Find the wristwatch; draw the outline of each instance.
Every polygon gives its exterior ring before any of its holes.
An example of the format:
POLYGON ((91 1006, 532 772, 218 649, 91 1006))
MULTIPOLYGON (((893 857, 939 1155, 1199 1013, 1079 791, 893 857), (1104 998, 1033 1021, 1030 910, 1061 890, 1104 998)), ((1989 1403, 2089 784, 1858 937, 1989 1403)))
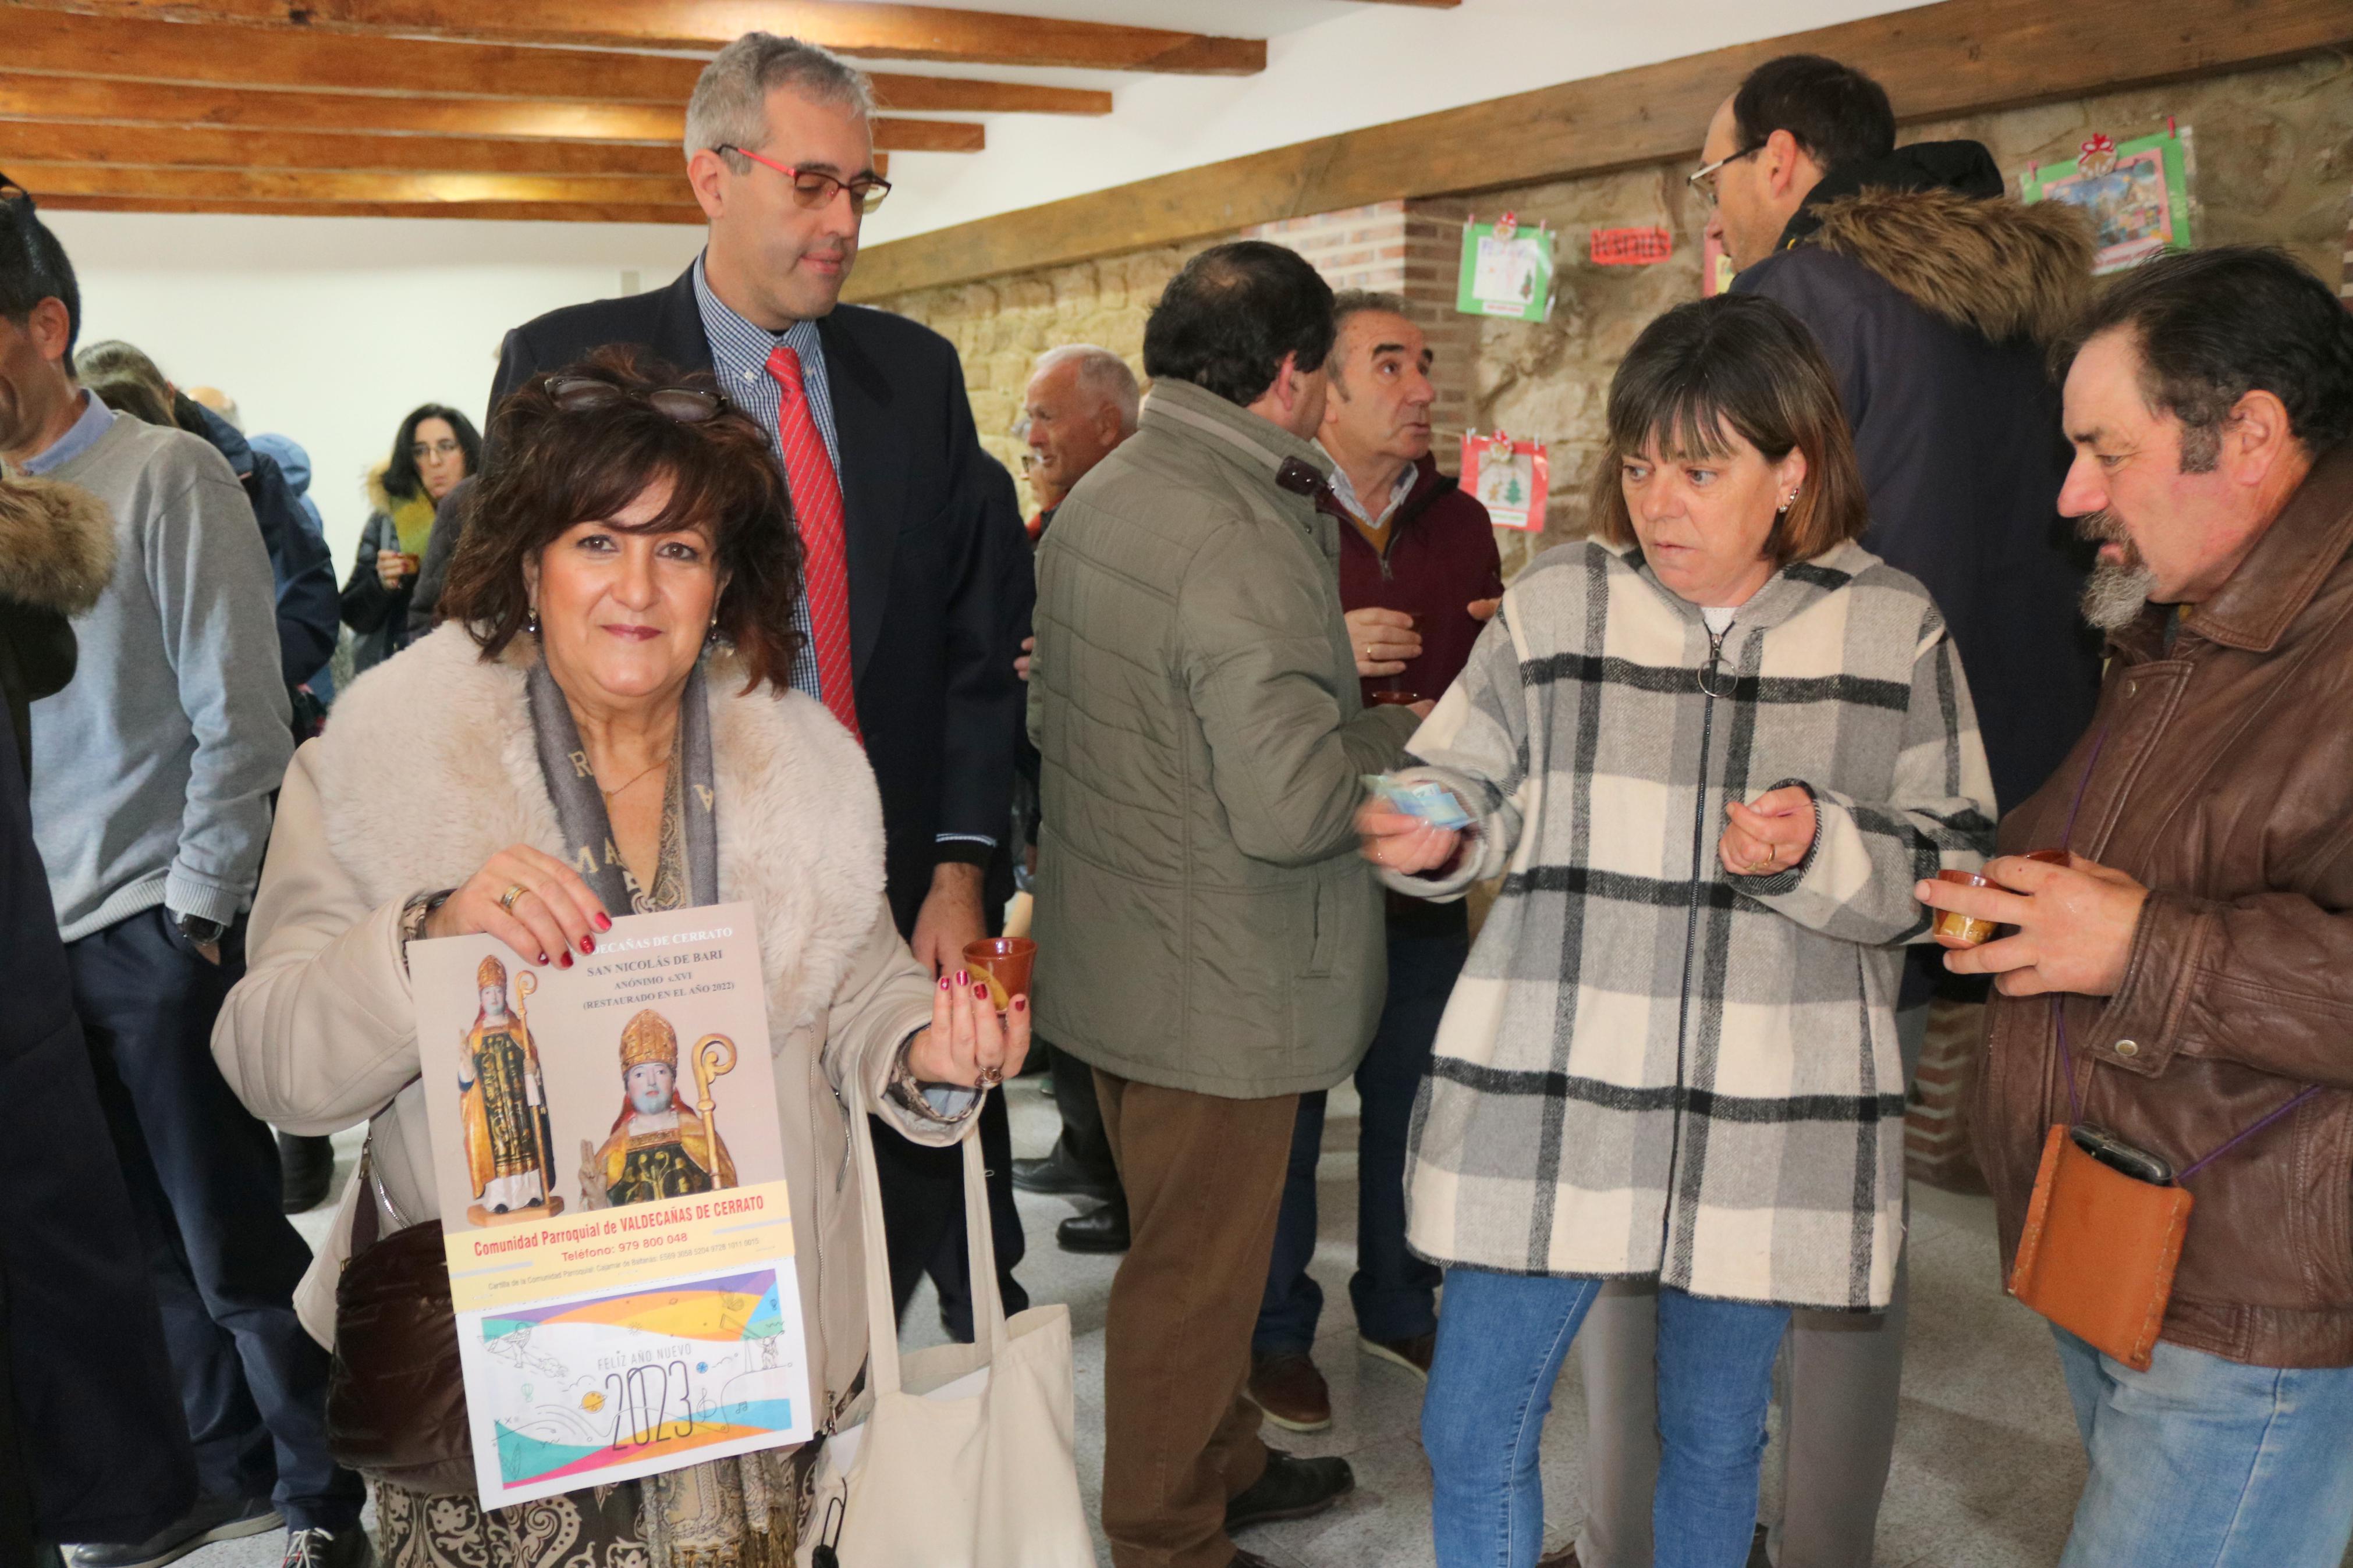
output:
POLYGON ((425 927, 431 915, 453 895, 454 889, 443 889, 438 891, 414 895, 405 904, 399 920, 399 933, 405 962, 406 945, 422 938, 425 927))
POLYGON ((223 923, 191 914, 180 913, 174 917, 177 927, 185 938, 198 947, 209 946, 218 943, 226 932, 227 927, 223 923))

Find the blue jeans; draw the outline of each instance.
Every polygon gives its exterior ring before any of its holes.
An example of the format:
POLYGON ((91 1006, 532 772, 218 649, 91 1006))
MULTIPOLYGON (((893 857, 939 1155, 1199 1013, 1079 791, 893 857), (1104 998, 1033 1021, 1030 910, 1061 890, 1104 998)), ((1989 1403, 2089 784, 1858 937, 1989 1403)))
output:
MULTIPOLYGON (((1407 1249, 1404 1186, 1408 1138, 1415 1100, 1430 1061, 1439 1022, 1469 952, 1469 937, 1461 905, 1412 911, 1408 921, 1392 918, 1388 939, 1388 983, 1384 1006, 1372 1044, 1354 1077, 1361 1102, 1358 1167, 1357 1263, 1349 1289, 1359 1332, 1366 1339, 1388 1342, 1429 1332, 1437 1325, 1435 1299, 1441 1271, 1407 1249)), ((1309 1352, 1314 1342, 1323 1303, 1323 1290, 1308 1271, 1318 1235, 1316 1174, 1325 1115, 1325 1093, 1301 1094, 1267 1285, 1251 1344, 1254 1357, 1309 1352)))
MULTIPOLYGON (((1423 1444, 1433 1472, 1433 1531, 1440 1568, 1531 1568, 1543 1546, 1543 1503, 1538 1459, 1543 1424, 1564 1357, 1601 1284, 1598 1279, 1514 1276, 1458 1267, 1450 1270, 1422 1423, 1423 1444)), ((1653 1568, 1743 1568, 1753 1536, 1773 1362, 1791 1314, 1787 1308, 1696 1298, 1666 1288, 1657 1300, 1657 1408, 1662 1453, 1653 1500, 1653 1568)))
POLYGON ((2063 1370, 2091 1465, 2061 1568, 2337 1568, 2353 1537, 2353 1368, 2276 1369, 2247 1365, 2159 1342, 2148 1372, 2137 1372, 2055 1327, 2063 1370))

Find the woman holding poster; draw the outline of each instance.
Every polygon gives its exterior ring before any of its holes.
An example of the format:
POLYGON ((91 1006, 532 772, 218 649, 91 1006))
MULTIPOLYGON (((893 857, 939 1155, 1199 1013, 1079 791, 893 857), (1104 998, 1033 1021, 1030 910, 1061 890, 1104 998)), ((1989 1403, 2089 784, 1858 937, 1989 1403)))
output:
MULTIPOLYGON (((487 933, 527 965, 565 969, 596 951, 614 915, 740 901, 754 908, 816 1425, 841 1414, 867 1353, 860 1199, 847 1149, 853 1107, 871 1098, 915 1142, 945 1145, 963 1136, 986 1089, 1019 1068, 1029 1039, 1026 997, 999 1018, 966 975, 933 984, 897 936, 885 904, 880 801, 859 744, 819 704, 791 688, 802 552, 786 489, 762 428, 708 387, 609 353, 526 385, 498 411, 493 451, 444 594, 445 626, 352 685, 327 735, 301 750, 287 777, 249 936, 250 969, 224 1010, 214 1045, 227 1077, 257 1114, 301 1133, 326 1133, 371 1118, 372 1181, 355 1182, 297 1302, 313 1334, 332 1340, 334 1291, 363 1204, 386 1234, 437 1212, 425 1097, 449 1089, 422 1081, 406 944, 421 938, 487 933), (424 832, 385 834, 387 820, 430 824, 424 832)), ((394 1568, 457 1564, 788 1563, 814 1445, 747 1454, 505 1510, 377 1481, 381 1550, 394 1568)), ((734 1181, 701 1084, 691 1107, 679 1092, 680 1043, 667 1020, 633 1018, 619 1044, 625 1104, 602 1204, 636 1202, 631 1184, 705 1191, 734 1181)), ((502 990, 476 1053, 484 1196, 528 1206, 575 1186, 584 1147, 557 1159, 533 1107, 536 1058, 502 990)))

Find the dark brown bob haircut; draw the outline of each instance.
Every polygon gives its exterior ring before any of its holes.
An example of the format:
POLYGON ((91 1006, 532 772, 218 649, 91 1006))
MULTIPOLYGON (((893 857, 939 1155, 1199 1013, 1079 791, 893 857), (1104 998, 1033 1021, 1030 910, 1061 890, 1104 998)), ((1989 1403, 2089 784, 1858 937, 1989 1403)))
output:
POLYGON ((1795 504, 1776 521, 1766 548, 1778 569, 1860 537, 1869 523, 1868 506, 1835 380, 1809 329, 1783 306, 1760 295, 1725 294, 1674 307, 1644 328, 1613 377, 1607 405, 1605 446, 1592 476, 1589 499, 1595 532, 1621 548, 1638 542, 1620 484, 1621 463, 1655 447, 1671 462, 1725 458, 1732 454, 1731 432, 1777 464, 1794 448, 1805 454, 1807 472, 1795 504))
POLYGON ((800 590, 802 555, 786 485, 762 426, 730 405, 711 418, 683 423, 645 401, 656 390, 684 387, 718 398, 717 383, 708 373, 688 376, 624 348, 605 348, 576 364, 535 376, 494 412, 485 472, 465 500, 466 521, 443 591, 441 615, 465 623, 488 660, 498 657, 525 626, 530 606, 523 566, 580 521, 612 519, 662 479, 672 486, 667 505, 649 521, 613 531, 654 534, 699 529, 706 534, 723 585, 716 608, 717 630, 734 648, 746 672, 746 694, 763 684, 786 690, 800 638, 791 625, 800 590), (559 409, 547 386, 575 376, 608 383, 626 395, 597 407, 559 409))

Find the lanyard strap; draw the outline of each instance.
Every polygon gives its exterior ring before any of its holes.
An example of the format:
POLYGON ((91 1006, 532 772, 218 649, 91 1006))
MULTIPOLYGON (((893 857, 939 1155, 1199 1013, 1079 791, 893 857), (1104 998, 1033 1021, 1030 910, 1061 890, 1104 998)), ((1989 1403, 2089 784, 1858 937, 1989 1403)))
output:
MULTIPOLYGON (((2296 1106, 2319 1092, 2320 1086, 2310 1085, 2177 1173, 2176 1184, 2189 1179, 2225 1153, 2290 1113, 2296 1106)), ((2051 997, 2051 1010, 2066 1069, 2065 1078, 2073 1121, 2081 1122, 2084 1117, 2065 1019, 2064 994, 2053 993, 2051 997)), ((2062 837, 2062 847, 2072 850, 2073 834, 2088 784, 2108 735, 2105 726, 2095 738, 2075 791, 2062 837)))

